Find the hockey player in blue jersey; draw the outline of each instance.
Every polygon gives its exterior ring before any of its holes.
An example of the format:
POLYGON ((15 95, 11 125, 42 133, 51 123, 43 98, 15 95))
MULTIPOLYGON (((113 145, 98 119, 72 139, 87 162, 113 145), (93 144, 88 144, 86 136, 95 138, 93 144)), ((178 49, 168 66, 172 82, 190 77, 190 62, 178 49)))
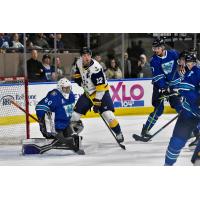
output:
POLYGON ((184 78, 182 82, 176 86, 176 88, 181 96, 184 97, 183 104, 182 102, 183 107, 182 111, 180 113, 177 121, 173 131, 173 134, 168 145, 165 157, 165 165, 171 166, 175 163, 182 149, 183 148, 190 137, 193 130, 196 128, 200 121, 200 93, 199 95, 200 87, 200 69, 196 64, 196 59, 195 55, 190 53, 191 54, 186 55, 185 59, 186 67, 186 72, 184 76, 184 78))
POLYGON ((57 89, 50 91, 45 98, 44 98, 37 104, 36 108, 36 112, 39 122, 41 132, 45 138, 50 139, 48 138, 58 139, 61 145, 68 145, 72 150, 77 151, 79 150, 79 137, 77 134, 84 128, 80 119, 77 123, 73 123, 73 127, 70 122, 70 121, 74 106, 75 102, 75 97, 71 89, 71 84, 69 80, 65 78, 63 78, 58 81, 57 85, 57 89), (52 119, 53 114, 55 117, 55 119, 52 119), (47 125, 47 120, 49 122, 47 125))
MULTIPOLYGON (((146 122, 143 126, 141 134, 142 137, 150 137, 149 131, 155 124, 158 119, 162 114, 164 109, 164 99, 161 99, 162 96, 168 96, 173 93, 173 87, 178 83, 181 81, 180 77, 177 71, 177 61, 179 57, 179 53, 177 51, 173 50, 167 50, 165 49, 165 45, 163 39, 157 39, 153 42, 152 47, 152 49, 154 53, 154 54, 151 59, 150 63, 152 71, 153 78, 152 79, 153 89, 152 100, 152 104, 154 108, 154 110, 149 116, 146 122)), ((168 99, 169 102, 171 107, 175 109, 178 113, 182 109, 180 97, 171 95, 168 99)))
MULTIPOLYGON (((195 53, 188 50, 185 50, 181 52, 179 57, 178 64, 178 69, 179 73, 182 78, 183 79, 186 72, 187 70, 188 72, 188 68, 185 65, 185 57, 189 54, 191 53, 195 55, 195 53)), ((191 142, 188 146, 191 148, 193 148, 193 146, 196 146, 200 137, 200 124, 198 124, 196 128, 192 131, 191 137, 195 137, 194 141, 191 142)))

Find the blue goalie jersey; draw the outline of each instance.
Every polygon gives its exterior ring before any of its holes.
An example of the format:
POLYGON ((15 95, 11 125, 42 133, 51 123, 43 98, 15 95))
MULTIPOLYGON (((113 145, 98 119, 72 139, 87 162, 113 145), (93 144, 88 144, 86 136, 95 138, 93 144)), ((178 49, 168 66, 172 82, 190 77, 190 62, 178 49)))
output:
POLYGON ((38 119, 40 119, 44 117, 45 113, 50 112, 54 112, 55 114, 55 121, 54 119, 55 125, 55 129, 58 130, 62 130, 69 126, 70 122, 71 114, 72 116, 73 109, 75 102, 75 97, 72 91, 70 93, 68 98, 66 99, 59 90, 55 89, 51 91, 50 91, 45 98, 44 98, 37 104, 36 108, 36 112, 38 119))
POLYGON ((168 87, 172 87, 177 84, 180 83, 181 79, 177 71, 177 61, 179 57, 179 53, 177 51, 173 50, 166 50, 165 52, 166 54, 162 57, 155 55, 152 56, 150 63, 152 71, 153 76, 152 81, 153 84, 160 89, 165 89, 168 87))

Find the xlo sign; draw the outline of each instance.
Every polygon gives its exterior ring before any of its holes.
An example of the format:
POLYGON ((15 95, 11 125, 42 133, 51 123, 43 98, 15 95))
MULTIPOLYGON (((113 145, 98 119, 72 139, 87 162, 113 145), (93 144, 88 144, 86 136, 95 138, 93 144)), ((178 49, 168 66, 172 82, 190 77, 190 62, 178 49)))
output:
POLYGON ((110 87, 113 93, 112 97, 112 101, 123 101, 140 100, 144 95, 144 90, 142 86, 138 84, 134 84, 130 87, 129 88, 125 85, 123 85, 123 82, 118 82, 116 86, 112 85, 110 87), (120 90, 122 95, 119 95, 120 90))

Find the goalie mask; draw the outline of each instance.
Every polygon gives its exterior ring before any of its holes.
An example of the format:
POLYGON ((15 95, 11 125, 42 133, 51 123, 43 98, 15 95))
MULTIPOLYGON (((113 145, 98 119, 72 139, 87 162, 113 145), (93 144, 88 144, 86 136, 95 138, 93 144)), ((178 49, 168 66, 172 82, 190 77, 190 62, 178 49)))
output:
POLYGON ((57 89, 61 92, 63 96, 67 99, 69 98, 69 96, 71 89, 72 86, 70 81, 66 78, 63 78, 59 80, 57 84, 57 89))

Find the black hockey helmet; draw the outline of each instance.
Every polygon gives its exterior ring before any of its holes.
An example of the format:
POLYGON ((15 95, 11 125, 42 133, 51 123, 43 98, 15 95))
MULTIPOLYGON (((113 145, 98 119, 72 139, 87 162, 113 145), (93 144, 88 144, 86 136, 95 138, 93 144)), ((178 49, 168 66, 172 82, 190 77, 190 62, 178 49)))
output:
POLYGON ((90 54, 92 57, 92 52, 90 48, 88 47, 83 47, 80 52, 81 57, 83 54, 90 54))
POLYGON ((185 50, 181 52, 179 56, 179 59, 184 58, 189 54, 191 53, 187 50, 185 50))
POLYGON ((194 53, 190 53, 185 56, 185 61, 188 62, 196 62, 197 60, 196 55, 194 53))
POLYGON ((152 44, 152 47, 159 47, 165 45, 164 39, 155 39, 152 44))

